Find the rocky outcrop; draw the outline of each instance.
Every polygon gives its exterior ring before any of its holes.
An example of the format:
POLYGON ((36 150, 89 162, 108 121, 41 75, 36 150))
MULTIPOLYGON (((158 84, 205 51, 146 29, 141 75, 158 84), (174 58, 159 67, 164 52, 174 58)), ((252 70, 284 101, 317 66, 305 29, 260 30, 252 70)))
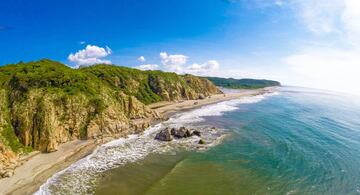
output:
MULTIPOLYGON (((21 63, 15 65, 0 67, 0 177, 11 175, 11 171, 16 165, 17 159, 22 155, 33 150, 44 152, 55 152, 60 144, 76 139, 96 139, 101 137, 122 136, 141 132, 150 125, 152 121, 162 119, 160 115, 145 105, 153 102, 204 98, 210 94, 221 93, 209 80, 189 75, 180 75, 158 71, 142 71, 124 67, 101 65, 77 69, 72 69, 60 63, 47 60, 42 60, 37 62, 31 62, 27 64, 21 63)), ((175 137, 190 136, 190 132, 178 131, 175 137)))
POLYGON ((177 76, 176 82, 169 81, 166 77, 156 76, 149 74, 149 85, 154 92, 160 96, 163 100, 167 101, 171 101, 185 99, 189 100, 198 99, 202 99, 211 94, 223 93, 208 80, 197 77, 191 75, 177 76))
POLYGON ((157 134, 156 133, 155 139, 162 141, 171 141, 172 139, 172 135, 171 137, 170 129, 168 128, 166 128, 162 130, 157 134))
POLYGON ((17 157, 14 152, 13 152, 5 147, 4 145, 0 143, 0 178, 7 177, 9 177, 13 175, 13 171, 17 165, 17 157))
POLYGON ((201 135, 200 131, 196 130, 195 130, 191 133, 192 137, 194 135, 200 137, 201 135))
POLYGON ((148 126, 150 120, 161 117, 155 112, 149 109, 143 104, 133 97, 122 94, 116 99, 109 97, 105 93, 97 99, 90 99, 82 94, 61 100, 61 97, 51 94, 44 94, 43 92, 35 90, 30 92, 28 99, 20 103, 14 103, 11 107, 11 121, 19 138, 21 143, 25 146, 29 146, 36 150, 47 152, 56 151, 59 144, 75 139, 86 139, 96 137, 103 134, 107 135, 132 133, 148 126), (144 123, 140 123, 134 119, 144 119, 144 123), (106 102, 106 104, 100 102, 106 102))
POLYGON ((168 127, 162 130, 158 133, 156 134, 155 139, 162 141, 169 141, 173 140, 173 138, 179 139, 186 138, 193 136, 197 136, 200 137, 200 131, 196 130, 191 130, 187 128, 182 126, 183 127, 177 128, 174 127, 170 129, 169 127, 168 127))
POLYGON ((175 137, 176 138, 183 138, 190 137, 191 135, 190 130, 184 127, 180 127, 179 129, 173 128, 171 130, 171 135, 175 137))

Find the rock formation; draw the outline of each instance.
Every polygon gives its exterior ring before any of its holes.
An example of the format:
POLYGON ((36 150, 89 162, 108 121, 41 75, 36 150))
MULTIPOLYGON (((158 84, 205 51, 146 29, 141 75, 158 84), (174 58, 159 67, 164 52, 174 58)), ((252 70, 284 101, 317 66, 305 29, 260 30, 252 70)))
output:
POLYGON ((169 141, 173 140, 173 138, 179 139, 186 138, 193 136, 196 136, 200 137, 200 131, 196 130, 192 131, 191 130, 183 126, 179 128, 172 127, 174 128, 169 129, 169 127, 166 128, 160 131, 160 132, 156 134, 155 139, 162 141, 169 141))
POLYGON ((208 80, 190 75, 180 75, 158 71, 144 71, 111 65, 98 65, 77 69, 70 68, 60 63, 48 60, 43 60, 35 62, 22 63, 0 67, 0 178, 12 175, 10 170, 16 166, 18 157, 33 150, 38 150, 42 152, 52 152, 57 150, 58 145, 75 139, 89 139, 105 136, 124 136, 128 134, 141 132, 153 121, 161 118, 158 113, 150 109, 146 105, 154 102, 190 99, 196 99, 221 92, 208 80))
POLYGON ((169 128, 166 128, 162 130, 155 136, 155 139, 162 141, 171 141, 172 139, 172 138, 169 128))

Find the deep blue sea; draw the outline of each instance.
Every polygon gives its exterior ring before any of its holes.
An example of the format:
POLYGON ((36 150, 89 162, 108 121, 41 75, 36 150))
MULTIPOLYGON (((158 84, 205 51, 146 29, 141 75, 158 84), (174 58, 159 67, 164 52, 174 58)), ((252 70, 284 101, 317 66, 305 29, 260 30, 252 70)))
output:
POLYGON ((142 136, 136 136, 116 141, 101 147, 90 156, 78 162, 68 169, 56 175, 42 186, 41 193, 73 193, 118 194, 337 194, 360 194, 360 100, 359 96, 344 95, 332 92, 290 87, 281 87, 275 94, 233 100, 208 106, 176 115, 167 122, 152 128, 142 136), (170 143, 159 143, 153 140, 154 133, 165 126, 174 125, 190 125, 194 127, 215 126, 226 136, 220 140, 212 139, 219 134, 207 135, 209 147, 199 149, 194 143, 199 140, 192 140, 170 143))

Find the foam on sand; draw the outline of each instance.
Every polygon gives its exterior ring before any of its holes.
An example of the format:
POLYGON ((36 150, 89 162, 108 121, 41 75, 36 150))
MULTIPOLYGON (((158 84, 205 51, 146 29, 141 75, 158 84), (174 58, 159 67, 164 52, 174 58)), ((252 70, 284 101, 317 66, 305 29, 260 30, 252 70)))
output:
MULTIPOLYGON (((204 120, 206 116, 219 116, 225 113, 238 109, 240 104, 256 103, 270 95, 268 94, 254 96, 241 98, 201 107, 201 108, 187 112, 178 114, 174 116, 167 121, 148 128, 143 134, 137 135, 131 135, 126 138, 121 138, 102 145, 97 147, 95 151, 90 155, 76 162, 66 169, 55 174, 45 182, 35 194, 39 195, 52 194, 90 194, 94 193, 93 189, 102 174, 107 170, 121 166, 127 163, 135 162, 146 157, 149 153, 165 153, 180 149, 191 150, 202 150, 220 143, 223 138, 224 132, 221 130, 207 130, 203 132, 201 138, 206 140, 207 145, 199 147, 198 142, 200 138, 195 136, 185 139, 174 140, 170 142, 161 142, 154 139, 156 133, 167 126, 171 126, 188 125, 195 122, 200 122, 204 120)), ((206 127, 197 126, 196 129, 205 129, 206 127)))

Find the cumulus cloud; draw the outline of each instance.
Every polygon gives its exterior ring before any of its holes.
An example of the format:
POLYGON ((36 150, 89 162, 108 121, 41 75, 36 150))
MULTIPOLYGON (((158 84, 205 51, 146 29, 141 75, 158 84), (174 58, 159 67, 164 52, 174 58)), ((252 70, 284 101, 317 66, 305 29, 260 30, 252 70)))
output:
POLYGON ((215 60, 211 60, 203 64, 199 64, 195 63, 187 67, 186 68, 185 72, 197 75, 208 75, 212 74, 216 71, 219 70, 219 63, 215 60))
POLYGON ((144 56, 140 56, 138 59, 139 62, 145 62, 146 60, 144 56))
POLYGON ((184 55, 178 54, 173 55, 169 55, 165 52, 161 52, 160 55, 161 62, 166 70, 169 71, 173 72, 182 73, 184 68, 183 66, 186 64, 189 57, 184 55))
POLYGON ((159 66, 156 64, 145 64, 143 65, 142 65, 135 67, 136 69, 143 70, 155 70, 159 69, 159 66))
POLYGON ((201 75, 209 75, 214 73, 214 71, 218 70, 220 65, 219 64, 216 60, 210 60, 205 63, 200 64, 198 63, 194 63, 191 65, 187 65, 189 57, 185 55, 179 54, 171 54, 171 55, 166 52, 161 52, 160 55, 161 63, 166 71, 175 72, 181 74, 190 73, 188 74, 201 75))
POLYGON ((74 63, 78 66, 87 66, 95 64, 111 64, 111 60, 102 59, 104 58, 111 54, 112 54, 112 50, 108 47, 106 46, 105 48, 99 47, 95 45, 87 45, 85 49, 80 50, 74 54, 72 53, 68 56, 68 60, 73 63, 74 63))
MULTIPOLYGON (((216 75, 217 71, 218 70, 219 70, 220 65, 218 61, 214 60, 210 60, 204 63, 191 63, 193 64, 188 63, 189 59, 189 57, 185 55, 181 54, 169 54, 166 52, 160 52, 159 56, 160 58, 160 65, 156 64, 157 63, 151 64, 144 64, 134 67, 135 68, 142 70, 162 70, 170 72, 174 72, 180 74, 186 74, 186 73, 205 76, 206 75, 216 75)), ((140 62, 143 56, 140 56, 138 59, 140 62)))

